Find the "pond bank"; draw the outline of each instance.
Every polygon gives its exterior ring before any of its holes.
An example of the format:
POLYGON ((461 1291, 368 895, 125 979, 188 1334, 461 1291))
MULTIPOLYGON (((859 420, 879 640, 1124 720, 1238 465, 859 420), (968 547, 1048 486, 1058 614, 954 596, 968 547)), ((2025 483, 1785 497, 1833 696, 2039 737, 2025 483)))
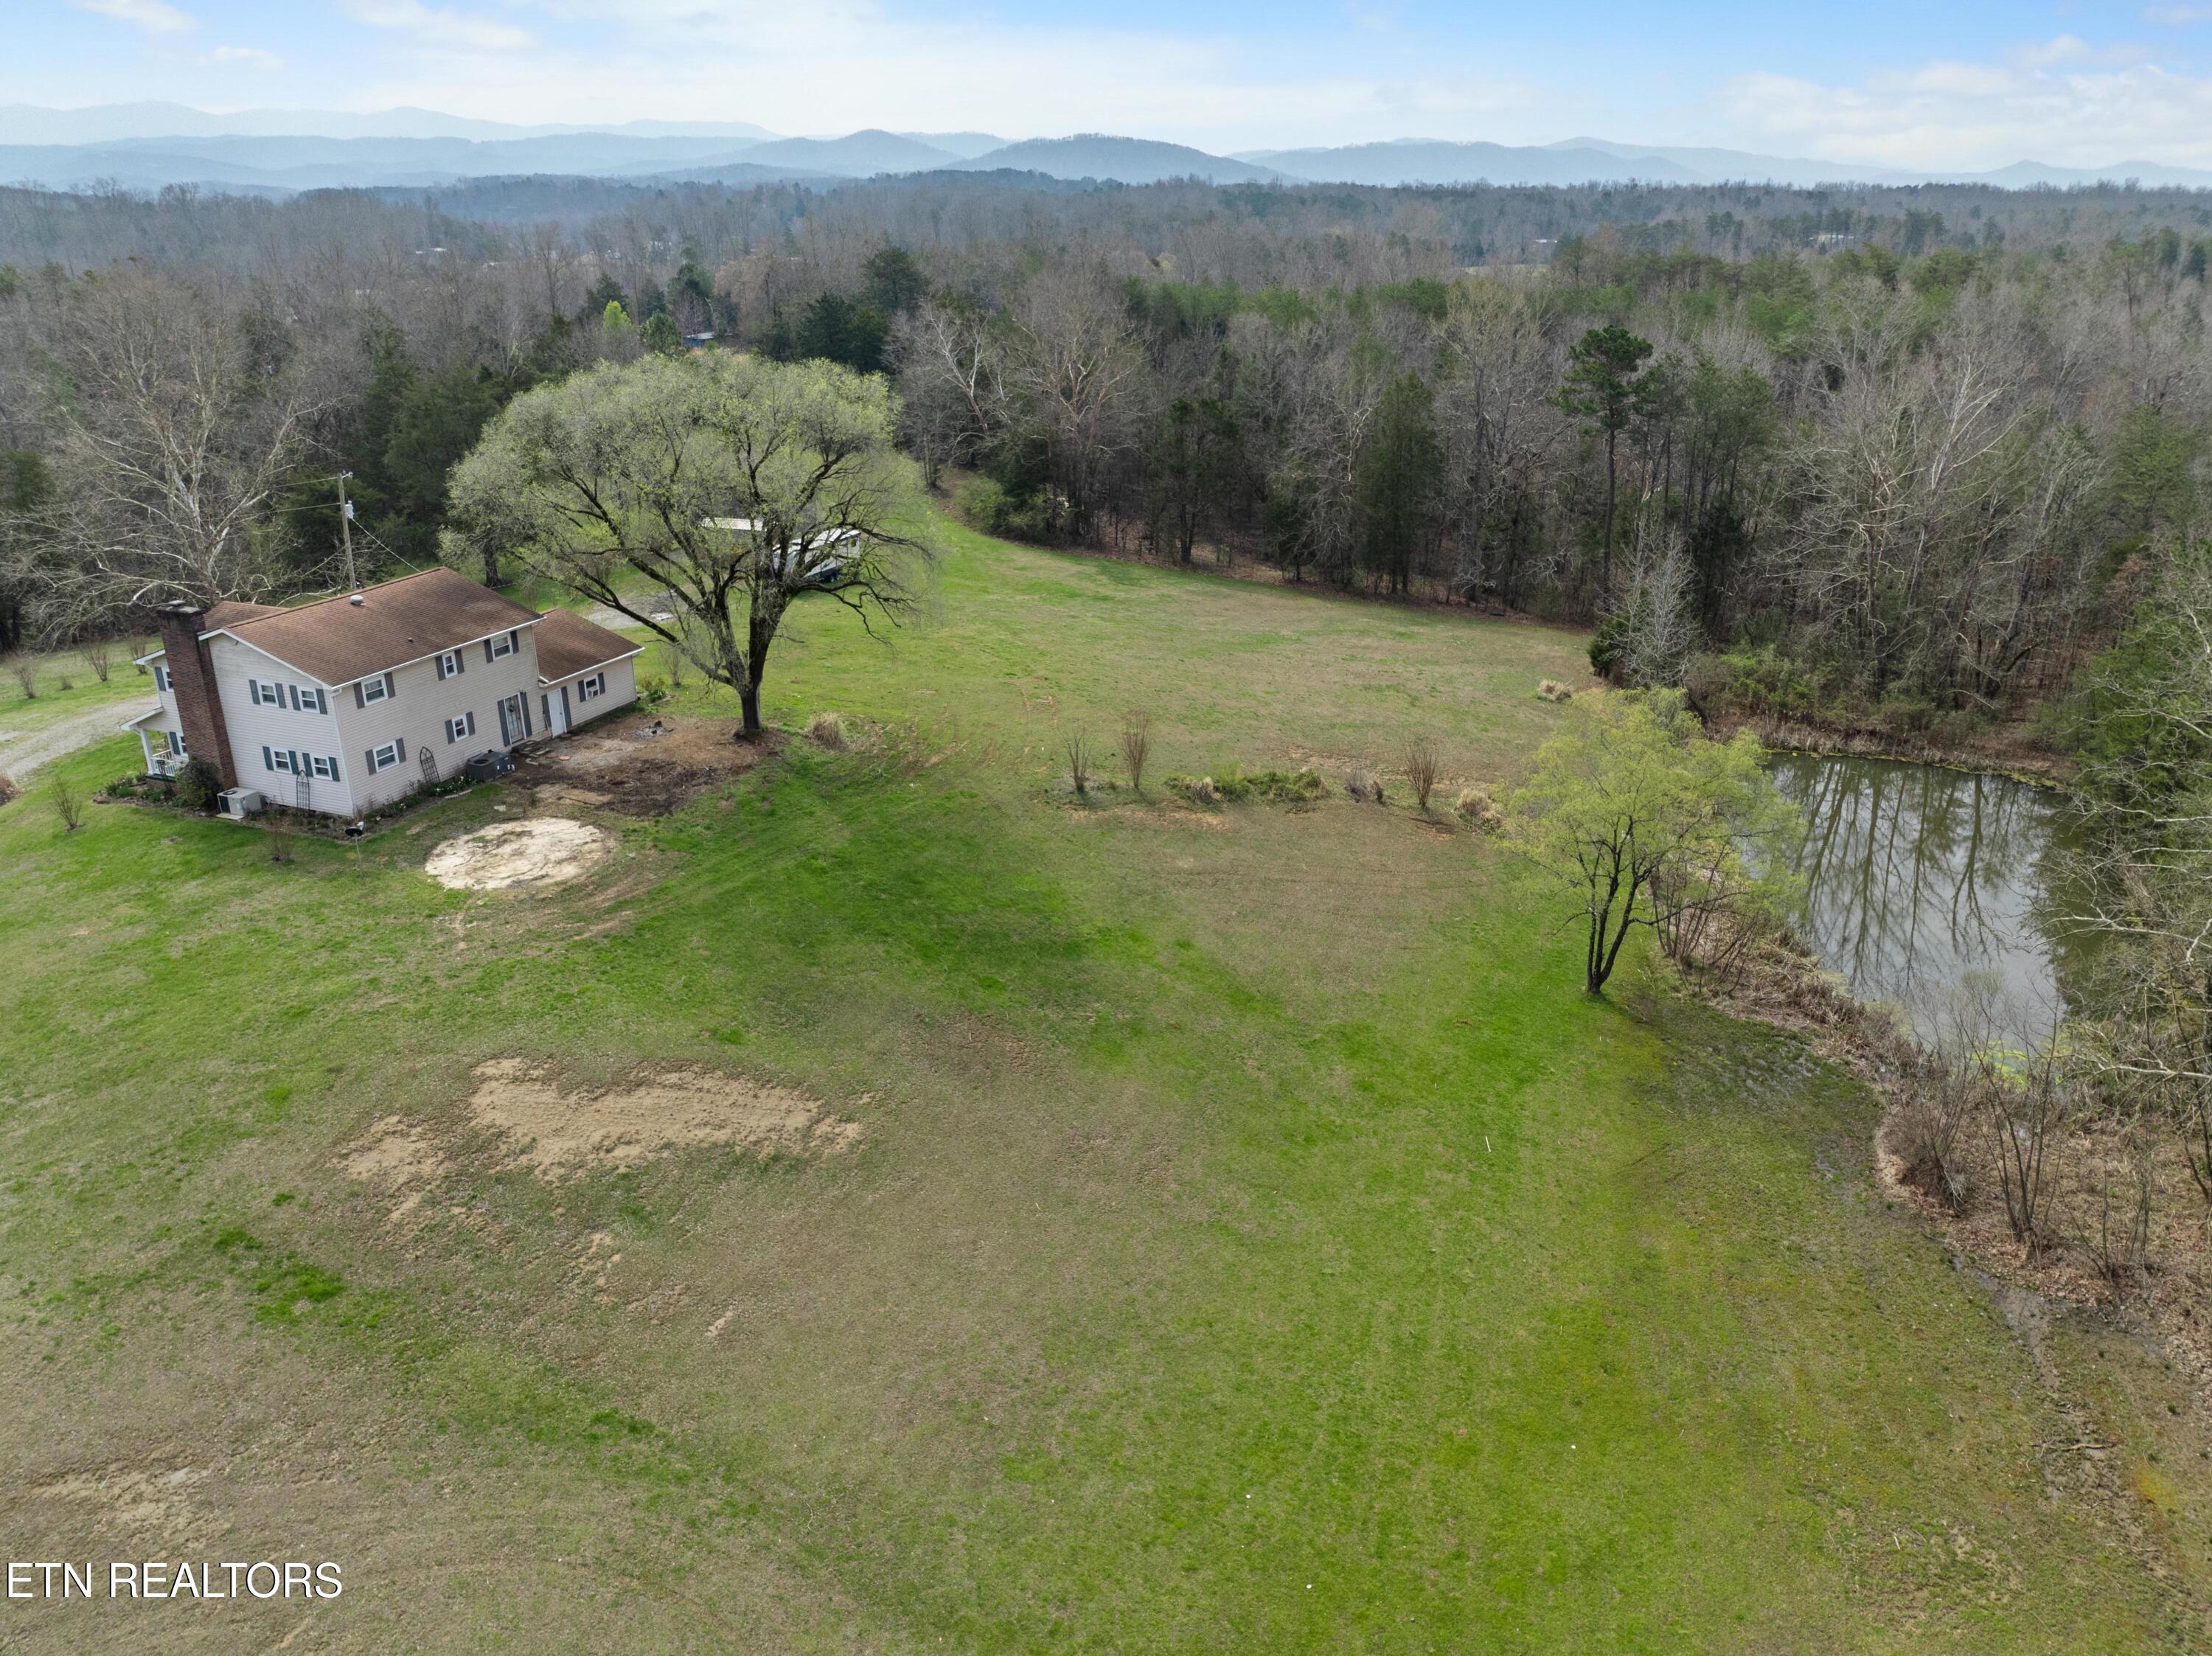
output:
POLYGON ((1752 731, 1771 750, 1809 755, 1887 760, 1971 773, 2001 777, 2032 786, 2063 791, 2070 789, 2074 768, 2065 758, 2021 740, 1996 739, 1964 745, 1936 743, 1875 728, 1725 712, 1713 714, 1706 722, 1714 732, 1726 737, 1743 729, 1752 731))

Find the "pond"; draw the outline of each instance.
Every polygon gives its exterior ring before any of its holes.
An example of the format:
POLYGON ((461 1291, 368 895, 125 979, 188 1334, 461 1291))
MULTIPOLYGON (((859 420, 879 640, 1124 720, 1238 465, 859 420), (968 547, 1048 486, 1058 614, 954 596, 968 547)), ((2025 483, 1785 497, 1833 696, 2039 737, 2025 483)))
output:
POLYGON ((1970 983, 1994 991, 2006 1034, 2033 1041, 2046 1036, 2065 1005, 2069 970, 2077 968, 2085 941, 2069 934, 2063 916, 2079 910, 2064 866, 2075 832, 2063 795, 2006 779, 1892 761, 1782 754, 1771 762, 1779 789, 1804 815, 1807 834, 1795 865, 1802 883, 1796 925, 1826 966, 1839 974, 1860 999, 1894 1004, 1917 1034, 1931 1038, 1970 983))

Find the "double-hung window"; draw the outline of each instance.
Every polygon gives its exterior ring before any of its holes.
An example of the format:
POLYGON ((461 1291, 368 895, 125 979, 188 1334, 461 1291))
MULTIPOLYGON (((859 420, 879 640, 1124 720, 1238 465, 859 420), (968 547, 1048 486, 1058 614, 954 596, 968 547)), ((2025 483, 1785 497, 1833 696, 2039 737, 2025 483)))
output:
POLYGON ((295 774, 294 753, 284 749, 274 749, 265 745, 262 749, 265 767, 272 772, 286 774, 295 774))
POLYGON ((579 680, 577 687, 580 701, 586 702, 601 696, 606 692, 605 675, 601 671, 579 680))
POLYGON ((394 741, 368 749, 367 758, 370 771, 374 773, 400 763, 404 754, 404 747, 400 742, 394 741))
POLYGON ((513 654, 515 649, 514 634, 501 634, 487 641, 487 657, 489 660, 497 660, 513 654))
POLYGON ((361 701, 365 706, 383 702, 390 695, 386 676, 377 675, 361 681, 357 688, 361 701))
POLYGON ((477 728, 473 711, 449 717, 445 722, 447 737, 449 745, 464 741, 474 736, 477 728))
POLYGON ((307 755, 313 777, 334 782, 339 779, 338 764, 336 756, 307 755))
POLYGON ((456 676, 463 670, 463 652, 459 648, 441 652, 436 659, 437 676, 441 680, 456 676))
POLYGON ((284 707, 286 702, 282 686, 275 682, 249 678, 249 698, 252 705, 284 707))

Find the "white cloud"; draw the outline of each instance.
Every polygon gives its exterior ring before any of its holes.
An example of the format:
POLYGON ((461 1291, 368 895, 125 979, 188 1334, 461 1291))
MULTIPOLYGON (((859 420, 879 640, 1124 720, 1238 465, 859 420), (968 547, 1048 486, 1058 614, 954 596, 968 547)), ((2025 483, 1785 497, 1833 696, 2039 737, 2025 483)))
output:
POLYGON ((197 26, 194 18, 164 0, 69 0, 76 9, 135 25, 154 33, 171 33, 188 32, 197 26))
POLYGON ((2177 4, 2148 7, 2142 13, 2143 21, 2151 24, 2170 27, 2184 27, 2212 20, 2212 5, 2193 4, 2177 4))
POLYGON ((278 71, 283 68, 283 60, 275 53, 259 47, 228 45, 217 45, 209 54, 211 61, 218 64, 242 65, 266 72, 278 71))
POLYGON ((2017 54, 2003 65, 1942 63, 1871 76, 1858 85, 1834 85, 1771 74, 1741 75, 1727 84, 1722 105, 1761 143, 1801 149, 1825 159, 1905 167, 1990 168, 2024 159, 2089 167, 2140 159, 2185 165, 2212 166, 2212 82, 2146 61, 2081 63, 2069 56, 2037 62, 2017 54))
POLYGON ((372 27, 398 32, 432 46, 491 52, 512 51, 529 45, 532 38, 527 30, 489 18, 465 15, 444 8, 433 9, 416 0, 355 0, 347 9, 356 19, 372 27))
MULTIPOLYGON (((1377 60, 1328 56, 1231 35, 1107 27, 984 24, 860 0, 510 0, 537 35, 530 51, 489 51, 414 35, 410 53, 373 85, 356 83, 349 102, 411 104, 519 122, 578 118, 745 119, 785 132, 831 134, 867 126, 920 130, 981 125, 1014 137, 1112 130, 1218 149, 1389 139, 1417 128, 1512 140, 1501 123, 1571 118, 1568 101, 1505 76, 1456 73, 1449 62, 1425 61, 1410 75, 1395 48, 1377 60)), ((412 0, 351 0, 359 15, 412 0)))

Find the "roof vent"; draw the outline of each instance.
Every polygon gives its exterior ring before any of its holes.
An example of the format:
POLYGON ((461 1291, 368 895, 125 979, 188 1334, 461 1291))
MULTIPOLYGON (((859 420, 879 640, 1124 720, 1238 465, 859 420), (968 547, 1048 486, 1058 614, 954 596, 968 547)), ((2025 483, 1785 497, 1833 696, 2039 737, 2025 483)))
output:
POLYGON ((355 607, 363 607, 365 601, 363 597, 359 591, 350 595, 349 598, 349 604, 355 607))

